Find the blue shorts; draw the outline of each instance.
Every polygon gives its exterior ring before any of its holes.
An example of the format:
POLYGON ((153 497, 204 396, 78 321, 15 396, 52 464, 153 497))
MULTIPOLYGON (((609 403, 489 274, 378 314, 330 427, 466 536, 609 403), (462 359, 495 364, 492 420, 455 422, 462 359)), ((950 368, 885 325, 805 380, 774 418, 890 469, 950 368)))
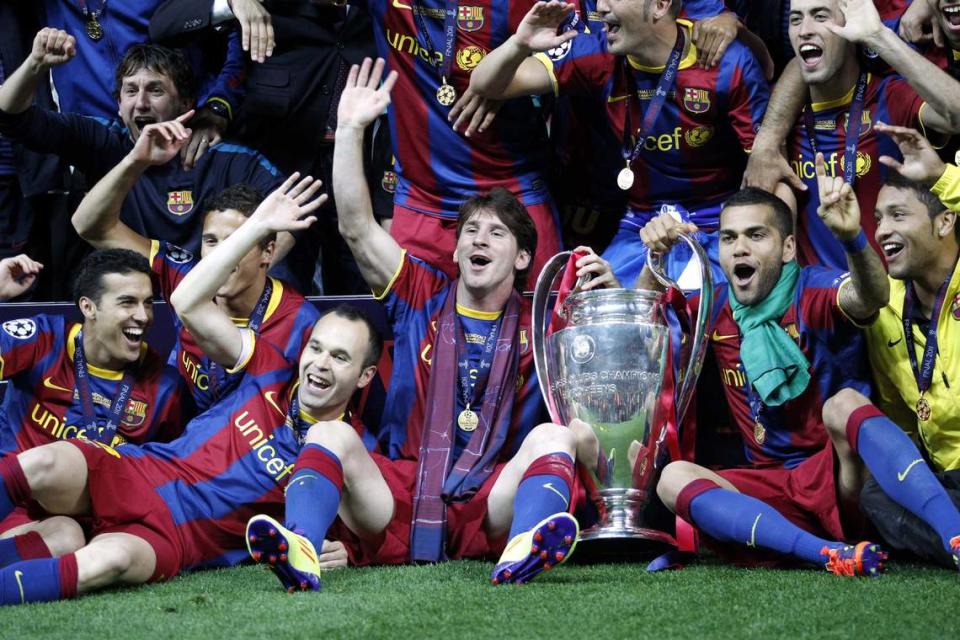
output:
MULTIPOLYGON (((648 251, 640 238, 638 230, 621 228, 612 239, 602 257, 610 263, 615 275, 624 287, 633 287, 642 270, 646 260, 648 251)), ((686 291, 699 290, 701 279, 698 262, 689 246, 681 242, 675 246, 666 257, 665 263, 667 275, 686 291)), ((695 237, 707 253, 713 275, 714 285, 728 282, 719 264, 719 243, 717 230, 710 232, 698 232, 695 237)))

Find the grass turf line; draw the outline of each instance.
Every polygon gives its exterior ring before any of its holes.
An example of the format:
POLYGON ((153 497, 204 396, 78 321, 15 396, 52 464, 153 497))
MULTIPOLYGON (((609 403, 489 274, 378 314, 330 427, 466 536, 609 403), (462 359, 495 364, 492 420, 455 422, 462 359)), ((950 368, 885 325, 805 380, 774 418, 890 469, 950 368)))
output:
POLYGON ((109 591, 66 602, 0 608, 0 632, 3 638, 67 638, 71 640, 121 638, 199 638, 206 640, 260 637, 281 640, 297 638, 446 638, 450 640, 515 637, 584 640, 604 640, 609 638, 666 637, 817 637, 956 637, 958 625, 954 612, 960 611, 960 585, 955 571, 909 564, 893 564, 885 577, 875 580, 844 579, 814 570, 744 570, 709 562, 679 571, 649 575, 638 565, 565 566, 528 585, 493 587, 487 582, 491 563, 453 562, 434 566, 352 569, 324 573, 322 593, 285 594, 272 574, 258 566, 194 573, 160 585, 109 591))

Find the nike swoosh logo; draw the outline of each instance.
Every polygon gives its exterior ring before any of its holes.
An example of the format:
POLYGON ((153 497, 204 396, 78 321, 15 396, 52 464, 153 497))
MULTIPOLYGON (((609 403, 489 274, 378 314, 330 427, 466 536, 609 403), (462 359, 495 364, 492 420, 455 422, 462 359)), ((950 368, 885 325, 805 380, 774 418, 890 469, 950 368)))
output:
POLYGON ((15 570, 14 574, 19 590, 21 600, 21 604, 25 604, 25 596, 21 578, 23 575, 23 571, 15 570))
POLYGON ((266 400, 278 413, 282 417, 286 418, 286 412, 282 410, 278 405, 274 399, 277 393, 273 391, 269 391, 264 394, 266 400))
POLYGON ((553 486, 551 482, 549 482, 542 485, 544 488, 554 492, 563 500, 565 508, 569 507, 569 502, 567 498, 557 489, 553 486))
POLYGON ((901 335, 897 340, 888 339, 888 347, 892 348, 898 344, 904 339, 901 335))
POLYGON ((399 9, 412 11, 412 6, 404 4, 398 0, 392 0, 392 7, 399 9))
POLYGON ((752 526, 751 533, 751 537, 747 544, 748 547, 756 547, 755 539, 756 531, 759 521, 763 514, 758 514, 752 526))
POLYGON ((619 96, 608 96, 608 103, 613 103, 618 102, 629 99, 631 97, 630 94, 619 96))
POLYGON ((53 381, 52 377, 49 376, 43 379, 43 386, 50 389, 55 390, 61 391, 69 393, 73 393, 73 389, 68 389, 55 384, 53 381))
POLYGON ((906 477, 912 469, 916 465, 923 462, 923 459, 918 459, 911 462, 906 468, 903 472, 898 472, 897 475, 898 481, 902 482, 906 477))
POLYGON ((716 329, 713 333, 712 338, 713 341, 722 341, 739 337, 738 334, 728 335, 720 335, 716 329))

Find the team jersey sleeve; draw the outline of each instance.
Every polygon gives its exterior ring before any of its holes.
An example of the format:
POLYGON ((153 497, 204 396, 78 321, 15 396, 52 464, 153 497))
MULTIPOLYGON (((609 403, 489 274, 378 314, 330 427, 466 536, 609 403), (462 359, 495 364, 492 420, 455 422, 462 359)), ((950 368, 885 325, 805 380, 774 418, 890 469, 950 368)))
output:
POLYGON ((689 0, 682 3, 682 7, 680 17, 695 21, 701 20, 719 15, 727 10, 726 6, 722 0, 689 0))
POLYGON ((64 319, 59 316, 38 315, 31 317, 9 320, 2 323, 0 330, 0 379, 6 380, 19 373, 37 366, 55 352, 64 348, 65 324, 64 319))
POLYGON ((890 76, 886 81, 882 89, 884 101, 888 115, 890 124, 919 129, 926 134, 923 128, 922 115, 925 103, 922 99, 906 80, 898 76, 890 76))
POLYGON ((817 266, 803 268, 800 282, 799 313, 805 325, 816 330, 831 331, 838 325, 848 325, 854 327, 864 326, 856 320, 847 316, 840 306, 839 301, 841 290, 847 286, 853 286, 849 274, 835 269, 817 266))
POLYGON ((396 326, 415 314, 422 313, 428 302, 438 293, 447 287, 450 282, 448 278, 433 267, 404 251, 398 269, 385 290, 376 297, 384 303, 389 321, 396 326))
POLYGON ((725 93, 728 97, 727 112, 729 120, 744 150, 750 152, 756 133, 759 129, 770 97, 770 89, 760 65, 747 47, 738 42, 733 42, 721 63, 719 78, 726 86, 725 93))
POLYGON ((604 87, 614 70, 616 59, 607 52, 605 34, 581 33, 576 37, 558 48, 546 52, 538 53, 534 56, 546 69, 555 95, 586 93, 594 92, 604 87))
POLYGON ((191 252, 164 241, 152 240, 151 244, 149 261, 153 272, 159 285, 162 296, 165 300, 169 300, 171 294, 191 269, 197 264, 197 260, 191 252))

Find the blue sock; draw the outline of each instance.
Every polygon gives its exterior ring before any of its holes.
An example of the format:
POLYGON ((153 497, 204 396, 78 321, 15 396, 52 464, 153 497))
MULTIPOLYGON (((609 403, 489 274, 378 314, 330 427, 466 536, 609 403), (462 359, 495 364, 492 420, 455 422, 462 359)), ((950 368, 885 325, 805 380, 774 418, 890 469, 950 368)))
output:
POLYGON ((556 513, 569 511, 569 507, 574 465, 573 459, 565 453, 553 453, 539 458, 530 465, 521 480, 514 498, 514 513, 508 540, 519 534, 531 529, 542 520, 556 513))
POLYGON ((286 488, 286 501, 285 526, 299 531, 312 542, 318 554, 321 553, 323 540, 338 511, 343 483, 343 474, 342 465, 337 456, 322 446, 314 444, 306 444, 300 454, 296 463, 296 469, 286 488))
POLYGON ((50 552, 39 533, 34 531, 0 540, 0 568, 25 560, 52 557, 50 552))
POLYGON ((824 564, 825 556, 820 552, 824 548, 840 548, 844 543, 822 539, 806 532, 789 521, 774 508, 755 498, 719 487, 703 491, 689 502, 689 513, 694 524, 704 532, 718 541, 735 543, 752 547, 761 547, 797 557, 814 564, 824 564))
POLYGON ((0 570, 0 605, 10 605, 60 600, 76 596, 77 586, 77 566, 74 554, 69 554, 60 558, 33 559, 16 563, 0 570))
POLYGON ((864 420, 860 423, 856 446, 859 454, 880 486, 889 497, 931 526, 941 538, 945 549, 950 552, 950 539, 960 535, 960 512, 929 467, 909 436, 898 426, 887 417, 875 415, 864 420))

